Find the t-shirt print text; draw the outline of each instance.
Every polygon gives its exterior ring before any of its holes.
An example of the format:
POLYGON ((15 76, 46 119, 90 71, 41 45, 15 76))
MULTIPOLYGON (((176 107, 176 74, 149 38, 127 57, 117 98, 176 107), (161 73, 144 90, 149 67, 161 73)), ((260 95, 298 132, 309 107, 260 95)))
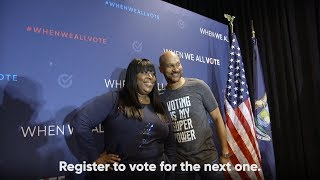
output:
POLYGON ((178 143, 188 142, 196 139, 196 137, 194 129, 192 124, 192 120, 190 117, 190 109, 191 103, 189 95, 184 97, 178 98, 167 102, 167 107, 173 122, 173 130, 175 134, 176 139, 178 143))

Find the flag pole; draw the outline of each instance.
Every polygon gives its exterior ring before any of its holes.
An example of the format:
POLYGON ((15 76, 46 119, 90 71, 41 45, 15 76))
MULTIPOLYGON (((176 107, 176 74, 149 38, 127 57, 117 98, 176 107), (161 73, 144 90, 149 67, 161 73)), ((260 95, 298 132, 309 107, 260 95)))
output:
POLYGON ((255 33, 254 29, 253 20, 251 20, 251 24, 252 34, 252 38, 255 38, 255 33))
POLYGON ((231 32, 231 33, 235 32, 233 30, 233 23, 235 16, 232 16, 228 14, 224 14, 224 16, 228 21, 230 26, 231 32))
MULTIPOLYGON (((254 105, 252 110, 253 112, 255 118, 256 116, 256 110, 257 108, 255 98, 257 92, 256 91, 256 82, 254 81, 253 89, 253 93, 254 101, 253 99, 254 105)), ((253 77, 256 78, 257 74, 257 68, 255 68, 256 66, 256 62, 257 64, 256 60, 255 53, 253 53, 253 77)), ((253 20, 250 21, 251 25, 252 40, 253 44, 253 49, 255 48, 254 43, 255 45, 255 32, 253 22, 253 20)))

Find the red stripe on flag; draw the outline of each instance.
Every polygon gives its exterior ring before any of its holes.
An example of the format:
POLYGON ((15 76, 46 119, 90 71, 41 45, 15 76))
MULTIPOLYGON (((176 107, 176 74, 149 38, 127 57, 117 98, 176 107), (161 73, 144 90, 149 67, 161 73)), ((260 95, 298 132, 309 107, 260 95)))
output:
MULTIPOLYGON (((254 139, 250 142, 252 143, 257 155, 258 155, 258 159, 261 166, 261 157, 258 145, 258 142, 256 141, 255 126, 254 119, 252 111, 249 111, 251 116, 251 120, 252 120, 251 122, 253 127, 253 131, 254 135, 253 133, 254 139)), ((251 109, 251 106, 250 99, 249 99, 245 101, 246 107, 249 109, 251 109)))
MULTIPOLYGON (((257 143, 255 134, 251 134, 255 132, 254 131, 252 132, 249 123, 248 125, 248 121, 250 121, 250 119, 247 119, 243 114, 241 111, 240 107, 239 107, 235 109, 236 116, 237 116, 242 125, 246 132, 253 147, 255 152, 258 156, 258 160, 260 163, 259 152, 259 151, 257 147, 257 143)), ((250 112, 253 112, 249 110, 251 109, 249 109, 247 110, 250 112)), ((252 162, 248 162, 251 164, 252 164, 252 162)), ((252 126, 254 127, 253 123, 252 126)), ((254 161, 253 158, 252 160, 254 161)), ((246 100, 245 102, 247 102, 246 100)))
MULTIPOLYGON (((245 143, 242 136, 245 136, 245 134, 239 134, 239 133, 233 123, 229 115, 229 111, 226 111, 228 112, 226 115, 226 123, 231 133, 232 137, 236 143, 239 149, 240 149, 247 160, 249 164, 256 164, 255 159, 254 161, 253 157, 245 143)), ((250 130, 250 127, 245 117, 242 113, 239 107, 237 109, 236 107, 234 112, 244 129, 246 133, 249 138, 250 142, 253 147, 256 154, 258 154, 257 151, 256 146, 253 145, 256 144, 254 140, 254 136, 252 134, 250 130)), ((242 178, 245 178, 249 175, 243 171, 238 171, 238 172, 242 178), (245 174, 245 175, 243 174, 244 172, 245 174)), ((256 177, 259 179, 261 179, 260 175, 258 171, 255 171, 256 177)), ((243 164, 243 162, 235 162, 231 160, 231 161, 234 165, 237 164, 243 164)), ((232 107, 230 110, 231 111, 233 111, 232 107)), ((258 160, 259 162, 259 157, 258 160)))
POLYGON ((225 180, 232 180, 232 178, 228 172, 226 170, 224 173, 225 180))
MULTIPOLYGON (((231 147, 230 146, 229 141, 228 143, 228 148, 231 154, 230 158, 230 162, 234 165, 236 164, 240 164, 240 162, 236 155, 234 153, 231 147)), ((245 179, 250 179, 246 172, 242 171, 236 171, 236 173, 238 173, 240 177, 241 177, 245 179)), ((229 173, 226 173, 230 176, 231 180, 232 178, 229 173)))
MULTIPOLYGON (((238 132, 231 120, 228 114, 227 115, 227 122, 226 120, 227 125, 230 130, 232 137, 243 154, 250 164, 255 163, 252 157, 248 148, 245 144, 241 136, 238 132)), ((239 164, 243 164, 243 162, 241 162, 237 159, 231 159, 232 164, 234 165, 239 164), (236 160, 238 161, 233 161, 236 160)), ((245 177, 248 175, 244 176, 241 172, 242 171, 238 171, 238 173, 242 176, 240 177, 245 177)))
MULTIPOLYGON (((235 113, 241 123, 241 124, 245 130, 247 135, 248 136, 252 146, 254 149, 256 155, 257 155, 259 163, 260 164, 259 152, 257 148, 257 144, 255 140, 255 134, 252 134, 249 123, 247 122, 251 120, 245 117, 241 111, 241 105, 237 108, 235 109, 235 113)), ((248 161, 249 164, 257 164, 253 157, 248 148, 245 144, 245 143, 242 138, 240 143, 239 141, 239 143, 240 144, 245 147, 245 154, 243 150, 242 151, 248 161)), ((256 176, 259 177, 260 177, 259 172, 257 171, 255 171, 256 176)), ((249 109, 246 109, 250 112, 251 115, 252 113, 253 112, 249 109)), ((239 149, 241 146, 239 145, 239 149)), ((248 100, 244 101, 247 102, 248 100)), ((253 123, 252 126, 254 126, 253 123)), ((245 107, 247 107, 246 105, 245 107)), ((238 142, 236 143, 238 144, 238 142)))

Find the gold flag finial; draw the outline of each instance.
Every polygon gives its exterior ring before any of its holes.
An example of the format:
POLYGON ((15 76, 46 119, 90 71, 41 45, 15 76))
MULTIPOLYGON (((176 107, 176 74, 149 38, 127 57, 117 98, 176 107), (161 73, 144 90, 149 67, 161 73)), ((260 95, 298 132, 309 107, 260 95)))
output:
POLYGON ((233 32, 233 23, 235 16, 227 15, 229 14, 224 14, 224 16, 228 21, 230 26, 231 32, 232 34, 233 32))
POLYGON ((252 38, 255 38, 255 33, 254 29, 253 20, 251 20, 251 26, 252 34, 252 38))

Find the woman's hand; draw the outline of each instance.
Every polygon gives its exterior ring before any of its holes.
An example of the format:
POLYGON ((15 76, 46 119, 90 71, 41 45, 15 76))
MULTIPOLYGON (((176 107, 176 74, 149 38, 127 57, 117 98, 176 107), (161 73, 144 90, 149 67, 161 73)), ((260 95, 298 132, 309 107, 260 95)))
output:
MULTIPOLYGON (((113 154, 108 154, 107 152, 103 152, 95 162, 98 164, 109 164, 118 163, 122 160, 119 157, 119 155, 113 154)), ((111 168, 110 166, 109 169, 113 170, 112 166, 111 168)))

